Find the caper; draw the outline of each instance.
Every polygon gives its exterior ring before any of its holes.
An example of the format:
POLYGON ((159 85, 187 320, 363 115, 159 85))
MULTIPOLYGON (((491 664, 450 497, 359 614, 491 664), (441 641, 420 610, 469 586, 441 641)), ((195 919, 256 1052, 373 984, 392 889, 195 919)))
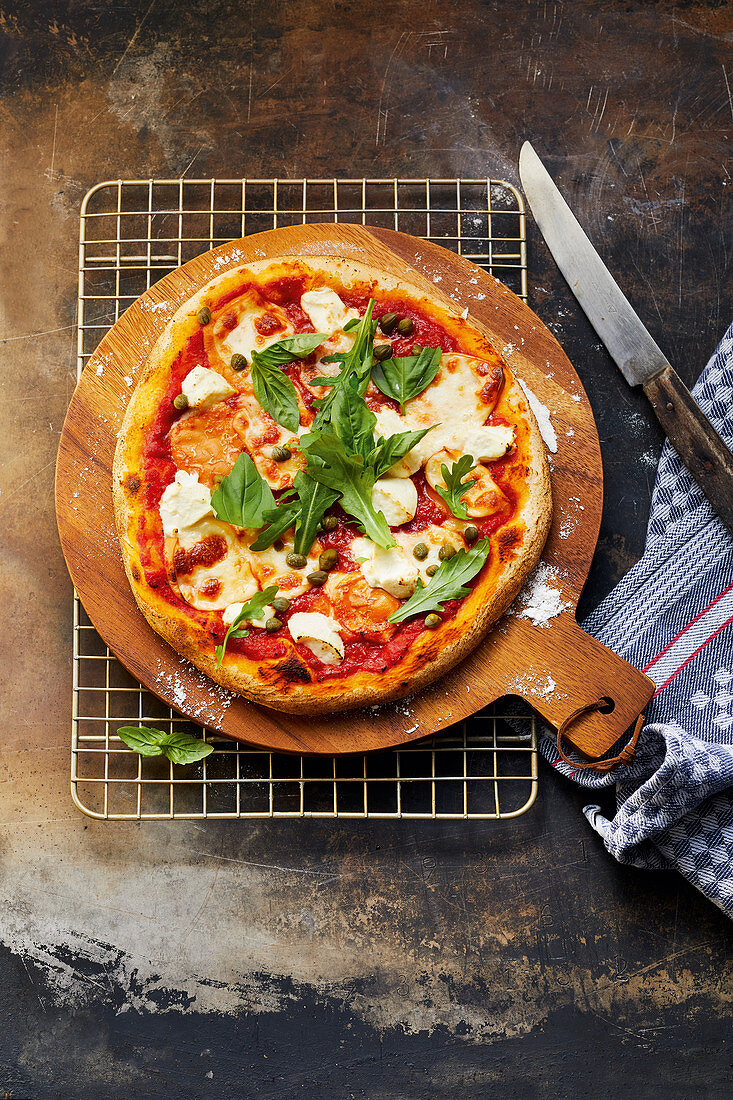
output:
POLYGON ((448 543, 444 543, 444 544, 439 551, 438 556, 441 561, 449 560, 451 558, 455 555, 456 551, 455 547, 448 543))
POLYGON ((435 613, 431 613, 426 616, 424 623, 425 627, 432 630, 438 627, 442 621, 441 617, 435 613))
POLYGON ((177 410, 181 411, 185 410, 189 408, 189 399, 185 394, 181 393, 175 397, 173 402, 174 406, 177 410))
POLYGON ((325 515, 321 521, 323 529, 326 531, 330 531, 335 530, 338 524, 338 521, 336 517, 332 515, 325 515))
POLYGON ((468 545, 472 545, 477 541, 479 533, 477 527, 473 525, 466 526, 464 533, 464 538, 468 545))
POLYGON ((277 597, 272 600, 272 606, 275 611, 279 613, 283 613, 290 609, 291 601, 284 597, 277 597))
POLYGON ((301 554, 290 552, 286 557, 286 563, 290 568, 301 569, 307 565, 307 557, 301 554))
POLYGON ((196 316, 197 320, 200 325, 207 325, 211 320, 211 312, 209 307, 203 306, 198 312, 196 316))
POLYGON ((418 356, 423 350, 423 346, 418 343, 414 343, 411 350, 412 355, 418 356))
POLYGON ((231 356, 230 365, 231 369, 238 372, 244 370, 248 364, 246 357, 240 353, 235 353, 231 356))
POLYGON ((375 360, 378 362, 382 362, 392 357, 393 355, 393 347, 389 344, 381 344, 374 347, 373 355, 375 360))
POLYGON ((426 574, 430 577, 434 576, 437 572, 439 567, 437 564, 432 564, 426 568, 426 574))
POLYGON ((413 554, 416 559, 422 561, 428 557, 429 549, 425 543, 420 542, 413 547, 413 554))
POLYGON ((271 457, 274 462, 284 462, 291 458, 292 452, 285 446, 278 445, 272 448, 271 457))
POLYGON ((328 574, 324 569, 319 569, 307 575, 307 579, 312 586, 320 587, 325 584, 328 578, 328 574))
POLYGON ((338 551, 332 548, 325 550, 319 555, 319 571, 329 571, 338 565, 339 558, 338 551))
POLYGON ((394 331, 399 319, 397 314, 393 312, 389 312, 384 314, 379 323, 380 328, 385 335, 387 335, 394 331))
POLYGON ((273 633, 282 628, 282 624, 281 620, 276 617, 271 617, 273 618, 268 619, 265 625, 266 632, 273 633))
POLYGON ((282 551, 284 547, 283 539, 277 538, 273 543, 273 548, 278 552, 282 551))
POLYGON ((400 335, 404 336, 408 336, 414 331, 414 322, 409 318, 402 318, 397 325, 397 330, 400 335))

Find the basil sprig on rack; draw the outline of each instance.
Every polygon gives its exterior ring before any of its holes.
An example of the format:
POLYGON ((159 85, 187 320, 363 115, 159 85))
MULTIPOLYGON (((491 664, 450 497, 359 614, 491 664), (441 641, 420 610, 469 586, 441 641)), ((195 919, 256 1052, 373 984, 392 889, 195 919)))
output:
POLYGON ((396 611, 389 618, 389 623, 399 623, 415 615, 433 611, 442 610, 442 605, 446 600, 459 599, 470 594, 471 589, 466 586, 467 582, 474 578, 484 566, 490 551, 490 538, 484 538, 468 551, 460 550, 447 560, 443 561, 426 587, 418 580, 418 586, 412 596, 396 611))
POLYGON ((275 499, 269 486, 259 473, 251 457, 245 452, 241 452, 231 472, 222 481, 211 497, 212 508, 216 517, 239 527, 260 528, 265 522, 265 514, 275 507, 275 499))
POLYGON ((253 351, 251 357, 251 374, 255 396, 262 407, 280 424, 292 432, 297 432, 300 422, 297 391, 293 383, 280 368, 296 359, 305 358, 329 336, 323 333, 307 333, 283 338, 262 351, 253 351))
POLYGON ((276 595, 278 590, 278 585, 272 585, 261 591, 255 592, 251 599, 245 603, 229 627, 221 645, 214 647, 217 659, 216 668, 221 666, 229 639, 233 638, 237 639, 247 637, 250 632, 246 629, 239 629, 240 624, 245 621, 250 621, 260 617, 264 609, 276 595))
POLYGON ((441 464, 441 471, 445 486, 443 489, 440 485, 435 486, 435 491, 444 501, 454 516, 463 520, 469 519, 465 503, 460 498, 475 484, 477 479, 473 478, 464 482, 463 479, 476 465, 472 456, 464 455, 448 468, 446 463, 441 464))
POLYGON ((213 750, 214 746, 192 735, 182 732, 167 733, 159 729, 141 726, 122 726, 118 728, 117 734, 128 747, 142 756, 153 757, 164 755, 174 764, 186 764, 197 761, 209 755, 213 750))
POLYGON ((434 379, 440 366, 441 348, 424 348, 417 356, 391 358, 374 364, 371 373, 371 379, 381 392, 399 402, 401 414, 404 415, 406 402, 420 394, 434 379))

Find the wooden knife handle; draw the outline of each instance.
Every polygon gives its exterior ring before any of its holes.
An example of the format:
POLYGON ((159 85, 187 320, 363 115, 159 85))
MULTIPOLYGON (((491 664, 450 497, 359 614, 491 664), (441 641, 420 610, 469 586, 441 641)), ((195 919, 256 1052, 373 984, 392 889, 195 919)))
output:
POLYGON ((647 381, 643 387, 661 426, 690 472, 728 529, 733 533, 733 456, 715 429, 700 408, 674 369, 667 364, 663 369, 647 381))

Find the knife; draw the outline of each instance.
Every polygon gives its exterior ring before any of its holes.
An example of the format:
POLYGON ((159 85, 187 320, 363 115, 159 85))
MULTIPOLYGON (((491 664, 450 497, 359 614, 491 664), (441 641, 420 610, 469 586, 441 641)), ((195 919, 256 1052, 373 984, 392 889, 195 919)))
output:
POLYGON ((725 525, 733 534, 733 456, 647 330, 607 269, 529 142, 525 141, 520 152, 519 169, 521 181, 535 219, 552 255, 581 307, 629 384, 642 386, 667 437, 725 525))

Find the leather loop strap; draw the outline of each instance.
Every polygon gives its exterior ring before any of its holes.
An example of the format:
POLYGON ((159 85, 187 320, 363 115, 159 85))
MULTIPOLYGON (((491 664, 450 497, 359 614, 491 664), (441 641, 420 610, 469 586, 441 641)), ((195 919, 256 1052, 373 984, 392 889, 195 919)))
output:
POLYGON ((562 746, 562 740, 571 724, 582 715, 601 710, 609 700, 602 698, 592 703, 583 705, 575 710, 566 718, 558 729, 556 746, 559 755, 563 761, 577 771, 591 769, 601 773, 605 773, 622 764, 629 764, 634 760, 637 742, 643 725, 645 716, 641 713, 637 720, 630 740, 617 756, 613 758, 579 763, 572 760, 565 752, 562 746))

